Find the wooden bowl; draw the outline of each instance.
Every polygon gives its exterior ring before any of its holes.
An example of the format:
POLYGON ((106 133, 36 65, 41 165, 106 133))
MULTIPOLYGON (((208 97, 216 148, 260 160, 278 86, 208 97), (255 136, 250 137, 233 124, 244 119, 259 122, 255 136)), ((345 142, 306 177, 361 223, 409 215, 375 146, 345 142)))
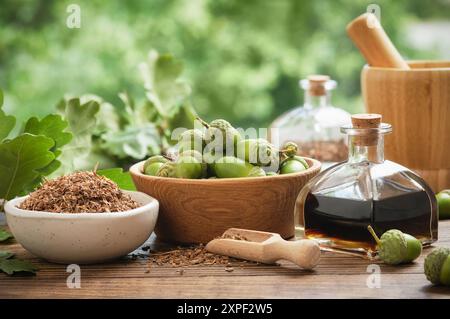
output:
POLYGON ((411 68, 407 70, 364 66, 361 77, 362 92, 367 111, 371 113, 378 113, 383 115, 383 121, 393 125, 393 133, 385 138, 385 148, 386 158, 399 163, 413 170, 423 177, 435 192, 450 187, 450 61, 411 61, 407 63, 411 68))
POLYGON ((142 173, 143 162, 139 162, 129 169, 137 189, 159 200, 160 204, 160 213, 155 230, 158 238, 164 241, 183 243, 206 243, 213 239, 222 235, 225 230, 232 227, 279 233, 283 238, 289 238, 294 236, 294 207, 297 196, 304 185, 320 171, 321 165, 319 161, 306 158, 310 168, 302 172, 292 174, 264 177, 217 179, 182 179, 147 176, 142 173))

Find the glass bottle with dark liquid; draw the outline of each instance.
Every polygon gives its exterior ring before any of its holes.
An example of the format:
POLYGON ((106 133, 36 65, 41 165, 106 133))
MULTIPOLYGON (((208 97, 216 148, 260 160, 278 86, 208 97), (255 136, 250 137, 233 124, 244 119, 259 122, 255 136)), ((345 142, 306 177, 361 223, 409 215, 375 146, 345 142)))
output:
POLYGON ((381 123, 381 116, 376 114, 361 114, 352 116, 352 125, 342 126, 341 131, 349 136, 349 157, 347 161, 332 166, 315 177, 303 188, 296 202, 295 215, 297 228, 305 237, 318 240, 323 247, 333 249, 365 254, 372 256, 376 251, 376 244, 367 229, 368 224, 372 226, 379 235, 390 229, 398 229, 419 238, 425 246, 437 240, 437 224, 438 220, 436 199, 433 192, 423 179, 405 167, 384 159, 384 135, 393 131, 389 124, 381 123))

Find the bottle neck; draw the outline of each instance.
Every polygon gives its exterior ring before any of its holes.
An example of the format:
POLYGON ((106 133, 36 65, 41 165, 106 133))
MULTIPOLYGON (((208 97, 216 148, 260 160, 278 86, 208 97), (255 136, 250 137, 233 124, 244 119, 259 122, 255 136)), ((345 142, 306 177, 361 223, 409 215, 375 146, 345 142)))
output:
POLYGON ((318 96, 312 95, 306 89, 305 93, 304 104, 305 107, 310 108, 319 107, 323 107, 331 104, 330 103, 331 95, 329 91, 324 94, 325 95, 320 95, 318 96))
POLYGON ((377 138, 376 142, 365 145, 361 144, 361 137, 350 135, 348 137, 349 153, 349 157, 348 162, 352 163, 356 163, 360 162, 367 161, 375 163, 380 163, 384 162, 384 137, 380 134, 377 138))

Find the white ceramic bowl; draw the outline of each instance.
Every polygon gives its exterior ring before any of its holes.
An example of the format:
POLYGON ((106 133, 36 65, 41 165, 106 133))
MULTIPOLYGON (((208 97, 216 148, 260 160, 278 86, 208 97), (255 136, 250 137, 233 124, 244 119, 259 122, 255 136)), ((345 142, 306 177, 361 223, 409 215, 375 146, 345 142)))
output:
POLYGON ((26 249, 35 255, 52 262, 65 264, 72 263, 83 264, 104 262, 127 254, 133 251, 146 241, 153 231, 158 215, 159 203, 156 199, 140 192, 124 191, 143 206, 125 212, 103 213, 82 213, 76 214, 41 212, 22 210, 17 207, 27 196, 14 199, 6 203, 5 208, 7 223, 16 240, 26 249))

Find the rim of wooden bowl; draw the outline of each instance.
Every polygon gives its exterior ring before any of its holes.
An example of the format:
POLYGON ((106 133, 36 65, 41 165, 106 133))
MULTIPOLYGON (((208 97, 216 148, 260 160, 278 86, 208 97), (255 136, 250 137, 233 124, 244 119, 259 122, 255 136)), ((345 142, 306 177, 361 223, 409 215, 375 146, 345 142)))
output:
POLYGON ((258 181, 280 179, 287 179, 295 177, 305 176, 320 171, 321 167, 321 162, 315 159, 303 157, 311 167, 301 172, 281 175, 254 177, 228 178, 204 179, 195 179, 173 178, 161 177, 146 175, 142 173, 142 167, 145 161, 141 161, 135 164, 130 167, 129 172, 133 175, 143 178, 157 180, 166 180, 175 183, 183 183, 183 184, 188 182, 194 184, 219 183, 229 182, 233 183, 251 181, 258 181))
POLYGON ((408 60, 406 64, 413 66, 413 68, 405 70, 406 69, 401 69, 381 67, 376 67, 366 64, 363 68, 367 70, 372 70, 390 72, 440 72, 444 71, 446 72, 450 71, 450 60, 408 60), (414 65, 419 65, 422 64, 426 64, 431 65, 428 67, 414 67, 414 65), (433 65, 438 65, 434 68, 433 65), (447 66, 441 66, 443 65, 449 65, 447 66))

